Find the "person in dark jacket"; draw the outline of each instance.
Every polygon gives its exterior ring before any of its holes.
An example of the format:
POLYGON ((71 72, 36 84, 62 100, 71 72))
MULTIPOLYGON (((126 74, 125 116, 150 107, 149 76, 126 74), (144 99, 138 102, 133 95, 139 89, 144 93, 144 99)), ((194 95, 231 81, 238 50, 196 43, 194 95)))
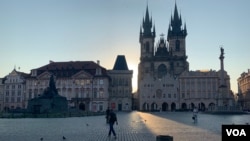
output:
POLYGON ((114 136, 116 139, 116 133, 113 126, 115 122, 118 126, 118 124, 117 117, 113 110, 111 108, 109 116, 109 131, 108 135, 110 138, 112 132, 114 136))
POLYGON ((106 123, 109 123, 109 119, 110 111, 109 106, 106 111, 106 123))

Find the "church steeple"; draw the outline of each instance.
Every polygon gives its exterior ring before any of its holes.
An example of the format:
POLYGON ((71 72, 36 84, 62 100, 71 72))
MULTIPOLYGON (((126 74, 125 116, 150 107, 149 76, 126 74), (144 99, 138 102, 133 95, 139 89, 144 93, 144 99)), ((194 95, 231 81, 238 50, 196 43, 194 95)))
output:
POLYGON ((186 27, 186 23, 183 30, 182 27, 182 23, 181 14, 179 17, 177 6, 177 5, 175 2, 174 16, 171 16, 171 19, 168 31, 168 37, 167 37, 168 39, 174 36, 181 36, 186 37, 187 33, 186 27))
POLYGON ((147 5, 145 17, 143 19, 142 27, 140 29, 140 38, 145 37, 155 37, 155 28, 152 23, 152 18, 149 17, 148 5, 147 5), (153 27, 153 32, 152 30, 153 27))
POLYGON ((145 17, 143 17, 143 21, 141 26, 140 27, 140 36, 139 41, 141 45, 141 55, 140 60, 149 60, 153 59, 154 53, 154 48, 155 32, 155 27, 152 22, 152 16, 150 19, 149 13, 148 6, 147 4, 145 17))

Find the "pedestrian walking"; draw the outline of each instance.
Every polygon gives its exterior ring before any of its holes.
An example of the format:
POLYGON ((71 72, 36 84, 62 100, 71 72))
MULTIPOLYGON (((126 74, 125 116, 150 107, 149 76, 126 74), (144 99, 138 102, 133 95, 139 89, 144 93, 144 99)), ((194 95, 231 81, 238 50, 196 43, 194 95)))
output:
POLYGON ((106 111, 106 118, 105 116, 106 120, 106 123, 109 123, 109 119, 110 111, 109 106, 106 111))
POLYGON ((194 123, 197 123, 198 119, 198 110, 195 106, 193 110, 193 115, 192 119, 194 120, 194 123))
POLYGON ((116 133, 114 129, 114 123, 116 123, 118 125, 117 117, 113 110, 113 109, 110 110, 109 119, 109 131, 108 136, 110 137, 112 133, 113 133, 113 134, 116 140, 116 133))

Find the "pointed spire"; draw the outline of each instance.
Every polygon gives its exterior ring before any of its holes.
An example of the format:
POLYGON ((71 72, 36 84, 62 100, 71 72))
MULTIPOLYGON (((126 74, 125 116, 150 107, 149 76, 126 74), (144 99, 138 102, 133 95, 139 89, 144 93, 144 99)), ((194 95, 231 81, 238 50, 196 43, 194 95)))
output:
POLYGON ((179 18, 177 7, 176 1, 175 3, 174 16, 174 20, 178 20, 179 18))
POLYGON ((184 25, 184 34, 187 35, 186 22, 184 25))
POLYGON ((182 29, 182 20, 181 13, 179 16, 178 11, 178 10, 176 2, 175 1, 175 5, 173 17, 171 14, 171 20, 168 31, 168 38, 170 38, 170 36, 186 36, 186 29, 182 29))
POLYGON ((143 22, 150 23, 150 21, 148 9, 148 4, 146 10, 145 21, 143 22))
POLYGON ((154 38, 155 35, 154 30, 152 33, 152 16, 150 19, 149 13, 148 6, 147 4, 146 10, 145 17, 143 17, 142 30, 142 35, 145 36, 151 37, 152 35, 154 38))

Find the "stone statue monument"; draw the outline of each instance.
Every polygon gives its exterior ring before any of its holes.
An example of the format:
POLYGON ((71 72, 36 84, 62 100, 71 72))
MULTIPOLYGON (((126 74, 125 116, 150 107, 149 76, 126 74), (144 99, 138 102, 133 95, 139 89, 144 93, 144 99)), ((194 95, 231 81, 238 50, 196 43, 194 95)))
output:
POLYGON ((49 87, 46 88, 41 96, 29 100, 28 103, 27 111, 33 113, 37 114, 40 113, 59 113, 66 112, 68 108, 68 105, 66 97, 60 96, 57 91, 53 75, 51 75, 49 83, 49 87))

